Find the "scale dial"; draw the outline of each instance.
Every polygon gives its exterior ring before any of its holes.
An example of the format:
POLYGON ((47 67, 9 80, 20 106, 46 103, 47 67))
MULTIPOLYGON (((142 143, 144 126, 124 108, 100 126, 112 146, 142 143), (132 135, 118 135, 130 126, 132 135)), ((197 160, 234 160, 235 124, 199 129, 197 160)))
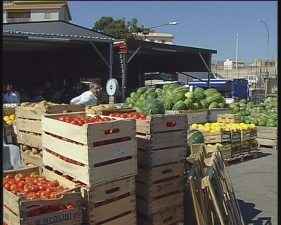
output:
POLYGON ((108 95, 111 96, 115 96, 117 93, 119 88, 118 81, 116 79, 112 78, 108 80, 106 84, 106 90, 108 95))

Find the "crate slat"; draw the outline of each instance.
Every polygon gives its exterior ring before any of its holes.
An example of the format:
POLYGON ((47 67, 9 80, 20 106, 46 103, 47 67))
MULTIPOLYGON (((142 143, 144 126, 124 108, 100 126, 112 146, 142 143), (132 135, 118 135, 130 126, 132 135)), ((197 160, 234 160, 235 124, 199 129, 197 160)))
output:
POLYGON ((21 144, 23 144, 34 147, 41 149, 42 149, 42 139, 41 135, 34 135, 25 133, 18 131, 17 138, 17 142, 21 144))
POLYGON ((41 134, 42 133, 41 124, 41 120, 33 120, 29 119, 17 118, 16 122, 17 130, 20 131, 26 131, 30 132, 37 133, 41 134))
POLYGON ((203 132, 204 138, 204 142, 207 143, 216 143, 227 142, 231 140, 231 135, 230 131, 217 131, 213 132, 207 132, 209 133, 203 132))
POLYGON ((208 122, 217 122, 217 115, 220 114, 231 114, 232 110, 232 108, 211 108, 213 109, 209 109, 208 112, 208 122))
POLYGON ((170 110, 165 110, 165 114, 170 115, 181 114, 186 115, 189 124, 198 123, 204 123, 208 122, 208 110, 206 109, 200 109, 198 110, 180 110, 176 111, 170 110))
POLYGON ((51 167, 56 170, 66 174, 88 185, 96 185, 101 183, 123 178, 131 176, 137 174, 137 160, 136 156, 132 156, 132 158, 127 160, 107 165, 94 168, 91 168, 87 166, 80 166, 66 162, 51 154, 43 149, 43 164, 51 167))
POLYGON ((241 115, 229 114, 217 114, 217 122, 233 123, 240 123, 241 121, 241 115))

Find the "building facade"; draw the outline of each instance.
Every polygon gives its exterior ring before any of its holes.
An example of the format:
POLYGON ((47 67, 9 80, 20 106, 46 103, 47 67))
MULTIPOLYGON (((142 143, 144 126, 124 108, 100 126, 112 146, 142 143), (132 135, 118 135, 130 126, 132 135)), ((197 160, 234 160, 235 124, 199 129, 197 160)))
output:
POLYGON ((226 61, 224 63, 224 70, 230 70, 243 68, 245 67, 245 62, 243 61, 237 61, 237 68, 236 67, 236 61, 234 61, 231 59, 226 59, 226 61))
POLYGON ((138 39, 150 42, 166 44, 173 44, 173 40, 174 36, 170 33, 165 33, 155 32, 154 30, 150 30, 148 34, 146 35, 145 35, 141 32, 135 34, 137 38, 138 39))
POLYGON ((60 20, 68 22, 71 20, 71 15, 66 1, 3 1, 3 23, 27 22, 43 21, 60 20))

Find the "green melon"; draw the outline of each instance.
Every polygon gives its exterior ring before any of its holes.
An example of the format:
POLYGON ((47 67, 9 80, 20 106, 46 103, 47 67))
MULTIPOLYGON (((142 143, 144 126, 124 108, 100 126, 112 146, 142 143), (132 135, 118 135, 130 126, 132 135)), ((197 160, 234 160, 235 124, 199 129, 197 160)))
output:
POLYGON ((209 88, 204 91, 205 96, 208 96, 214 93, 218 93, 218 90, 214 88, 209 88))
POLYGON ((208 104, 212 104, 210 103, 215 102, 220 103, 222 99, 222 95, 220 93, 216 93, 211 95, 207 97, 206 98, 206 99, 208 103, 208 104))
POLYGON ((144 102, 142 106, 142 113, 145 113, 146 115, 161 114, 165 114, 165 109, 163 103, 159 100, 155 98, 150 98, 152 99, 149 99, 145 101, 144 102))
POLYGON ((179 101, 175 103, 172 109, 172 110, 176 111, 177 110, 185 110, 186 109, 186 105, 185 105, 184 101, 180 100, 179 101))
POLYGON ((136 91, 139 96, 144 93, 145 93, 145 92, 147 88, 145 87, 141 87, 136 90, 138 91, 136 91))
POLYGON ((164 102, 164 106, 165 110, 172 110, 172 109, 174 105, 173 101, 171 100, 167 100, 164 102))
POLYGON ((186 110, 192 110, 193 108, 193 101, 190 99, 185 99, 184 104, 185 102, 186 108, 185 106, 186 110))
POLYGON ((204 143, 204 136, 201 131, 195 129, 193 130, 188 130, 187 133, 187 156, 191 155, 190 154, 190 146, 194 144, 197 144, 204 143))

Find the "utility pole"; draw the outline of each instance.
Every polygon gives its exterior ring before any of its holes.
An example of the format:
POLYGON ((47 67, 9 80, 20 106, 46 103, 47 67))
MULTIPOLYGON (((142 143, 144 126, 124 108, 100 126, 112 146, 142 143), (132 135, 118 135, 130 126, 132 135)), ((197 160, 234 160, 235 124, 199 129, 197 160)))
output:
POLYGON ((237 63, 238 51, 238 34, 237 32, 236 39, 236 69, 238 69, 237 63))

